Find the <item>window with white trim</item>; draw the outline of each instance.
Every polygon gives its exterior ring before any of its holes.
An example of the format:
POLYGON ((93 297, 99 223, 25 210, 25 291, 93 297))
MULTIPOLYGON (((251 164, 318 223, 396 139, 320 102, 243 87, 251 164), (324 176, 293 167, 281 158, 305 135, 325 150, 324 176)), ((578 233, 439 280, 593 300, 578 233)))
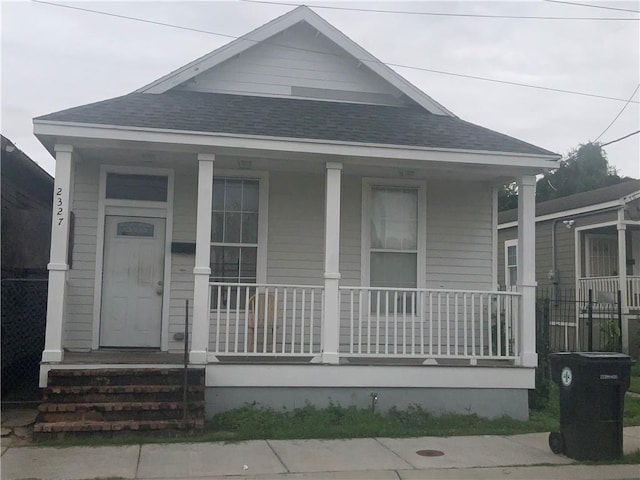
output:
MULTIPOLYGON (((362 285, 373 287, 387 287, 391 289, 408 289, 423 288, 425 283, 426 217, 425 213, 426 197, 424 182, 418 181, 364 179, 363 185, 362 254, 362 285)), ((409 299, 411 295, 403 297, 400 291, 396 307, 389 305, 390 310, 409 313, 416 310, 409 299), (400 299, 406 297, 406 302, 400 299)), ((382 292, 380 300, 380 308, 386 309, 385 301, 387 293, 382 292)), ((377 308, 378 299, 372 298, 372 308, 377 308)), ((389 292, 389 298, 395 298, 393 292, 389 292)))
POLYGON ((587 250, 586 248, 587 261, 586 268, 588 277, 618 276, 618 242, 617 235, 593 234, 587 234, 587 250))
MULTIPOLYGON (((256 283, 257 277, 258 246, 259 180, 247 178, 214 178, 213 190, 211 228, 211 281, 215 282, 236 283, 256 283)), ((212 299, 212 305, 217 305, 217 299, 212 299)), ((232 303, 235 303, 235 295, 231 295, 232 303)), ((226 299, 222 299, 222 305, 226 306, 226 299)))
POLYGON ((517 246, 518 242, 516 238, 515 240, 511 240, 505 241, 505 285, 508 287, 513 287, 517 285, 517 246))

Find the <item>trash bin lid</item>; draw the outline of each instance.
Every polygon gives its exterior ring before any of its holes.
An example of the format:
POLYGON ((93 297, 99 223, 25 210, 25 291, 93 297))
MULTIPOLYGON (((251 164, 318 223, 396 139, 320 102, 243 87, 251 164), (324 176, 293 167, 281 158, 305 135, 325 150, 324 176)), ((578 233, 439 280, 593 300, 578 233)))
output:
POLYGON ((625 354, 614 352, 573 352, 569 355, 576 360, 584 362, 594 362, 601 363, 605 362, 626 363, 631 363, 631 357, 625 354))

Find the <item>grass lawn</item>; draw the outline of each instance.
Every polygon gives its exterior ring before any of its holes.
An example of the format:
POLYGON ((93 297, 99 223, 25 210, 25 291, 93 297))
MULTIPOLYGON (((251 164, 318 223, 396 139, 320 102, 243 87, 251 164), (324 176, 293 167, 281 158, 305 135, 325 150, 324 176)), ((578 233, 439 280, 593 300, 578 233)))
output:
POLYGON ((638 361, 631 367, 631 382, 630 386, 629 391, 640 394, 640 361, 638 361))

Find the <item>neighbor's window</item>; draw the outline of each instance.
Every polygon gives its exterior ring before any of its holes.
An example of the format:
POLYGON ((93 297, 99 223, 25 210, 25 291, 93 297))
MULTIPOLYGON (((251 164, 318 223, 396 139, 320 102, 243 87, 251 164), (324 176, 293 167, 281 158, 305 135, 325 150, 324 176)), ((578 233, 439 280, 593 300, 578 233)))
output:
POLYGON ((106 180, 106 198, 111 199, 139 200, 165 202, 167 201, 168 183, 168 176, 128 174, 108 173, 106 180))
POLYGON ((517 240, 510 240, 505 242, 505 283, 507 287, 512 287, 517 285, 517 240))
POLYGON ((618 275, 618 240, 616 235, 607 235, 589 234, 587 237, 587 277, 614 276, 618 275))
MULTIPOLYGON (((256 283, 258 234, 259 181, 255 179, 227 178, 215 178, 213 186, 212 217, 211 228, 211 280, 215 282, 238 283, 256 283)), ((236 296, 233 288, 230 300, 235 307, 236 296)), ((221 300, 221 305, 227 306, 226 292, 221 300)), ((215 309, 217 305, 217 298, 212 298, 212 305, 215 309)))

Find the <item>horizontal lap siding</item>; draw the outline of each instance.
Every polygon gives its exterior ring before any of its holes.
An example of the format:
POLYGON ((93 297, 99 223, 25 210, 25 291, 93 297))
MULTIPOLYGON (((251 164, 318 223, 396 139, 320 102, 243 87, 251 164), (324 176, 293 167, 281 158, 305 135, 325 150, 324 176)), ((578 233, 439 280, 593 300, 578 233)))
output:
POLYGON ((73 350, 87 350, 91 348, 92 340, 94 292, 97 229, 98 201, 99 167, 93 163, 80 161, 75 164, 75 169, 73 193, 73 205, 72 209, 75 219, 73 242, 73 262, 68 274, 68 281, 66 297, 66 307, 64 341, 64 347, 73 350))
MULTIPOLYGON (((181 350, 185 347, 183 342, 174 340, 174 334, 184 332, 185 306, 186 299, 191 303, 189 318, 192 319, 194 275, 195 258, 194 254, 181 254, 171 253, 171 275, 169 317, 169 350, 181 350)), ((197 189, 197 171, 194 169, 175 171, 174 183, 173 242, 184 242, 195 243, 196 233, 197 189)))
POLYGON ((292 87, 320 89, 314 93, 314 98, 322 98, 323 90, 334 90, 388 95, 385 103, 393 102, 392 95, 398 91, 363 66, 358 67, 357 61, 349 57, 331 42, 322 36, 317 36, 311 27, 299 25, 258 45, 198 76, 181 87, 186 90, 203 91, 216 91, 233 93, 288 96, 292 95, 292 87))
POLYGON ((324 193, 325 185, 324 176, 303 173, 273 172, 270 176, 267 270, 267 282, 274 284, 322 285, 324 268, 324 193))
POLYGON ((465 289, 487 290, 491 288, 492 276, 492 188, 487 185, 472 183, 463 183, 427 182, 427 231, 426 260, 426 284, 428 288, 465 289))

